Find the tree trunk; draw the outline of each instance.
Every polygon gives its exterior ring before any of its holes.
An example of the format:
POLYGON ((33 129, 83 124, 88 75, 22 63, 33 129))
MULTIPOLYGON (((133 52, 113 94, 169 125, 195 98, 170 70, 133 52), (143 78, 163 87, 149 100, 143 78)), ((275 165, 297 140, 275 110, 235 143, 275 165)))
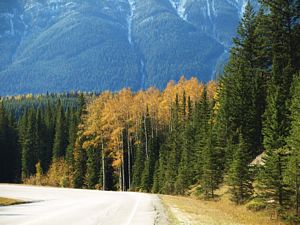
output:
POLYGON ((105 159, 104 148, 104 144, 102 139, 102 187, 103 185, 102 189, 103 191, 106 190, 106 180, 105 165, 105 159))
POLYGON ((119 169, 119 188, 121 192, 122 190, 122 171, 121 167, 123 166, 120 166, 119 169))
POLYGON ((125 172, 124 157, 124 141, 123 130, 122 132, 121 147, 121 151, 122 155, 121 159, 122 175, 122 191, 125 191, 126 190, 125 177, 125 172))
POLYGON ((149 158, 148 151, 148 139, 147 128, 146 119, 146 115, 144 118, 144 126, 145 140, 145 146, 146 158, 148 159, 149 158))
POLYGON ((130 141, 129 132, 128 130, 127 139, 127 144, 128 150, 127 148, 128 152, 128 189, 132 188, 131 187, 131 154, 130 147, 131 149, 130 145, 130 141))

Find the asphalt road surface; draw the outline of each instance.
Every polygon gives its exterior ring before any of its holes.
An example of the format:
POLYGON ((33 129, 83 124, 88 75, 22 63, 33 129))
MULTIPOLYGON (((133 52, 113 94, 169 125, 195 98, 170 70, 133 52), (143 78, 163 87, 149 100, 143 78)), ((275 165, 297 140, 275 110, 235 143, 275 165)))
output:
POLYGON ((28 201, 31 203, 10 206, 0 207, 0 225, 151 225, 156 224, 163 225, 167 224, 167 220, 165 216, 164 211, 159 199, 156 195, 128 192, 110 192, 91 190, 85 190, 61 188, 41 187, 17 185, 0 184, 0 197, 4 197, 28 201))

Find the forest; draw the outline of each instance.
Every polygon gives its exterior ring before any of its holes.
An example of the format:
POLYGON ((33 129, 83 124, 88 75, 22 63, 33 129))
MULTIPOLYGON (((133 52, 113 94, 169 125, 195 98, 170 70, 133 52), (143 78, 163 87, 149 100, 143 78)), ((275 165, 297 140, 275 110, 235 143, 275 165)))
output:
POLYGON ((163 91, 154 88, 133 92, 126 88, 118 92, 53 94, 1 97, 0 112, 0 182, 21 182, 40 185, 109 190, 136 191, 180 195, 185 195, 193 188, 204 199, 217 199, 216 190, 222 185, 228 185, 231 199, 235 204, 247 204, 254 210, 273 208, 285 219, 291 222, 299 222, 300 216, 300 48, 299 1, 263 0, 260 9, 257 13, 249 3, 246 7, 245 12, 237 31, 229 61, 219 79, 205 84, 194 78, 187 80, 183 77, 177 82, 171 81, 163 91))

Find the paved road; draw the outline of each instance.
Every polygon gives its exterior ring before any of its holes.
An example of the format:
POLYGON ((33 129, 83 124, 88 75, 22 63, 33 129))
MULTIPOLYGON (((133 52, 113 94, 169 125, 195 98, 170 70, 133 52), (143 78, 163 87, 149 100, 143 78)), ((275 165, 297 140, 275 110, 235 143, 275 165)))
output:
POLYGON ((33 202, 28 204, 17 205, 4 207, 0 207, 0 225, 103 225, 146 225, 161 224, 165 225, 167 220, 164 215, 162 207, 157 196, 148 194, 124 192, 108 192, 88 190, 68 189, 14 185, 0 184, 0 196, 3 197, 19 199, 33 202))

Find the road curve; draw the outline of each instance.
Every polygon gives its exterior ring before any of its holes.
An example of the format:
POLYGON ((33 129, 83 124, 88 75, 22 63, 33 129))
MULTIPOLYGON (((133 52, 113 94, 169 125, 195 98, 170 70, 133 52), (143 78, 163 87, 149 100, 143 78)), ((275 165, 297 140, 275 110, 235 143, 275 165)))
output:
POLYGON ((41 187, 17 185, 0 184, 0 196, 28 201, 32 203, 4 207, 0 207, 0 225, 140 225, 167 224, 159 198, 155 195, 129 192, 111 192, 91 190, 85 190, 61 188, 41 187))

